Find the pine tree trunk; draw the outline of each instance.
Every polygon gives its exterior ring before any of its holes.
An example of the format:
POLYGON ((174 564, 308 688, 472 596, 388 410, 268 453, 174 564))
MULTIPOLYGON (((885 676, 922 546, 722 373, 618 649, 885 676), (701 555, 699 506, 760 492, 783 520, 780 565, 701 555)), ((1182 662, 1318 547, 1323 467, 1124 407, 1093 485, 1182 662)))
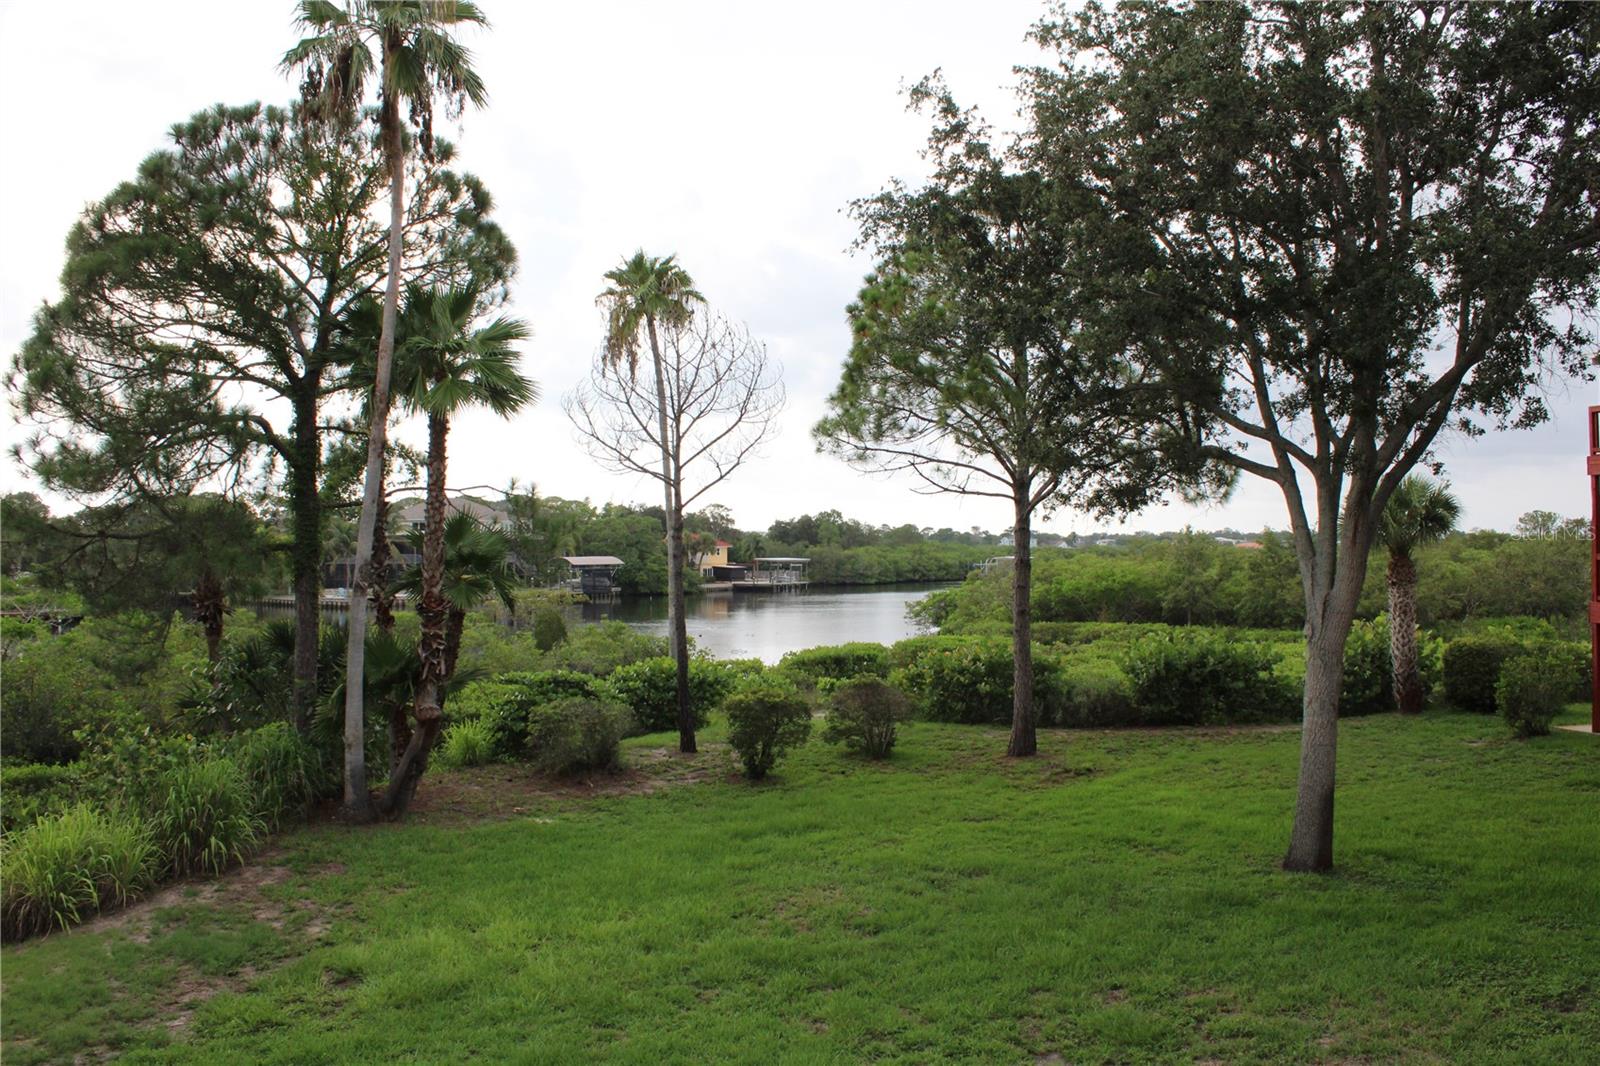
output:
POLYGON ((693 714, 689 699, 688 673, 689 669, 684 595, 682 517, 678 491, 679 479, 669 427, 669 416, 664 361, 654 317, 647 317, 646 322, 654 366, 659 438, 662 455, 662 476, 664 496, 664 521, 668 552, 668 597, 670 649, 676 665, 677 720, 680 736, 680 753, 693 753, 697 751, 693 714))
POLYGON ((1424 694, 1420 676, 1416 602, 1417 576, 1413 560, 1406 554, 1391 553, 1387 573, 1393 690, 1397 708, 1401 714, 1418 714, 1423 708, 1424 694))
MULTIPOLYGON (((371 582, 372 549, 384 467, 390 387, 403 252, 404 184, 404 152, 397 96, 385 92, 380 110, 380 133, 390 174, 390 224, 387 273, 374 377, 363 498, 358 522, 355 584, 350 593, 346 673, 344 738, 345 772, 343 814, 352 821, 368 821, 373 816, 365 765, 364 673, 367 597, 371 582)), ((383 76, 387 80, 397 42, 391 36, 384 41, 383 76)))
POLYGON ((316 393, 318 382, 312 377, 304 383, 309 391, 297 396, 294 424, 294 461, 290 470, 289 501, 292 526, 291 562, 295 617, 292 704, 293 722, 297 731, 304 736, 309 730, 317 699, 320 631, 322 509, 318 482, 320 469, 320 439, 317 429, 318 407, 316 393))
POLYGON ((1029 489, 1022 489, 1015 502, 1013 578, 1012 582, 1013 654, 1014 661, 1012 727, 1006 755, 1013 757, 1031 756, 1038 752, 1034 711, 1034 679, 1031 650, 1031 510, 1028 504, 1029 489))

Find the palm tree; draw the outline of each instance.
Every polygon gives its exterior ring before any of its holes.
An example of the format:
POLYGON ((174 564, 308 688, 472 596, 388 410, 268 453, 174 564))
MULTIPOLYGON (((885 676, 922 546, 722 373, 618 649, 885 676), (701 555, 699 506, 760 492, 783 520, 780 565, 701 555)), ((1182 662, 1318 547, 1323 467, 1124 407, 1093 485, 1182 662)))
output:
MULTIPOLYGON (((445 643, 445 681, 454 677, 459 656, 466 614, 474 607, 493 597, 510 609, 514 607, 513 591, 517 583, 511 563, 511 544, 503 533, 485 526, 468 514, 457 512, 448 518, 444 527, 445 559, 441 593, 449 607, 445 643)), ((410 569, 395 585, 395 590, 420 595, 422 586, 421 567, 410 569)))
POLYGON ((350 124, 356 118, 370 79, 377 74, 379 93, 379 128, 390 177, 389 261, 369 423, 369 441, 355 562, 357 574, 350 601, 345 706, 345 812, 352 820, 371 818, 364 759, 363 657, 365 652, 366 595, 384 462, 391 372, 403 250, 405 144, 401 108, 404 103, 418 128, 423 153, 432 153, 432 122, 435 94, 443 96, 449 109, 460 110, 469 102, 480 107, 488 100, 485 86, 471 64, 470 53, 451 36, 448 28, 465 23, 487 26, 483 13, 470 0, 346 0, 342 6, 329 0, 301 0, 296 24, 304 36, 281 60, 284 70, 303 72, 302 94, 308 113, 327 121, 350 124))
POLYGON ((1460 503, 1445 485, 1435 484, 1418 475, 1410 475, 1399 484, 1382 513, 1378 541, 1389 553, 1387 576, 1394 695, 1400 713, 1413 714, 1421 712, 1424 698, 1418 664, 1417 618, 1417 573, 1411 554, 1422 545, 1441 540, 1453 530, 1460 513, 1460 503))
POLYGON ((638 372, 641 328, 648 341, 654 370, 668 550, 669 622, 671 649, 677 665, 677 695, 681 753, 695 753, 694 719, 689 705, 688 660, 683 571, 684 554, 682 502, 678 499, 676 459, 669 444, 668 412, 660 331, 680 328, 691 319, 694 304, 705 302, 688 273, 676 263, 675 256, 649 257, 641 250, 604 276, 610 285, 596 300, 607 316, 603 361, 618 374, 625 362, 631 376, 638 372))
POLYGON ((395 359, 396 396, 411 411, 426 414, 428 426, 427 469, 419 603, 421 633, 418 650, 422 662, 413 706, 417 727, 398 764, 393 769, 379 809, 386 814, 398 813, 408 804, 440 728, 440 690, 450 672, 448 649, 449 603, 445 595, 447 435, 451 416, 466 407, 480 405, 505 418, 537 399, 537 386, 518 372, 516 344, 530 336, 525 323, 501 315, 478 329, 470 328, 479 311, 478 293, 470 288, 412 289, 408 292, 405 312, 397 330, 404 339, 395 359))

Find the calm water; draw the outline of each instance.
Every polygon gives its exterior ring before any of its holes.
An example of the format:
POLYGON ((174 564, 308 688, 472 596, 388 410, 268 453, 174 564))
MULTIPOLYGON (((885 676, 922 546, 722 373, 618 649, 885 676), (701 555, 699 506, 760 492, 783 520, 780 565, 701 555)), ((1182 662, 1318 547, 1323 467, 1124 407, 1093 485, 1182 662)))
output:
MULTIPOLYGON (((907 605, 946 585, 912 584, 855 588, 813 589, 801 592, 748 592, 707 594, 688 600, 687 630, 697 645, 718 658, 759 658, 771 664, 792 650, 857 641, 891 643, 927 630, 906 617, 907 605)), ((580 605, 584 621, 618 620, 649 633, 665 636, 667 629, 667 605, 665 596, 580 605)))

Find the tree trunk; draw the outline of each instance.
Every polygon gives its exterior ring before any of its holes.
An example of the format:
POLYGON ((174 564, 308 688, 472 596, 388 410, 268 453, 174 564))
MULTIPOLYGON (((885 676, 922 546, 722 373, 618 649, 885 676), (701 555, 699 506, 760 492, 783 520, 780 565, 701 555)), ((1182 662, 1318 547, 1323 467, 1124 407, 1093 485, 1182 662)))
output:
POLYGON ((1418 714, 1423 708, 1424 694, 1420 676, 1416 602, 1417 578, 1414 562, 1407 554, 1391 553, 1387 573, 1393 690, 1397 708, 1401 714, 1418 714))
POLYGON ((306 392, 297 397, 294 424, 294 462, 290 470, 289 501, 292 525, 291 562, 295 616, 292 705, 294 727, 302 736, 308 732, 317 701, 320 630, 322 508, 318 481, 321 455, 320 436, 317 429, 319 381, 308 375, 306 392))
POLYGON ((1031 652, 1031 511, 1028 498, 1031 492, 1025 489, 1019 491, 1015 504, 1013 585, 1013 658, 1014 662, 1012 726, 1006 755, 1013 757, 1033 756, 1038 751, 1034 711, 1034 681, 1031 652))
POLYGON ((448 419, 432 412, 428 415, 429 438, 428 463, 421 569, 421 591, 418 608, 421 625, 418 652, 420 662, 413 709, 415 724, 410 739, 391 771, 389 784, 379 804, 379 811, 388 817, 403 814, 413 797, 441 727, 440 691, 447 674, 447 634, 448 606, 443 595, 443 575, 445 560, 446 483, 448 419))
POLYGON ((690 700, 689 671, 689 657, 687 649, 686 614, 684 566, 685 558, 682 507, 675 502, 676 507, 672 514, 669 550, 669 565, 673 568, 668 590, 671 603, 669 610, 676 667, 676 685, 677 719, 680 736, 680 752, 693 753, 697 751, 693 710, 690 700))
POLYGON ((224 593, 221 581, 213 571, 207 568, 198 577, 193 595, 193 607, 196 620, 202 627, 207 647, 208 661, 214 664, 219 661, 226 608, 224 593))
POLYGON ((390 542, 387 535, 388 505, 386 494, 386 469, 383 483, 379 486, 378 511, 374 526, 374 540, 372 569, 373 578, 370 596, 374 619, 381 632, 393 634, 395 621, 393 611, 394 595, 391 587, 392 575, 392 555, 390 542))
MULTIPOLYGON (((466 611, 452 605, 449 610, 445 646, 445 669, 444 680, 447 684, 454 676, 457 668, 462 641, 466 611)), ((442 707, 444 692, 441 688, 440 701, 442 707)))
POLYGON ((662 453, 662 476, 664 496, 664 521, 668 552, 668 598, 670 647, 676 666, 677 718, 680 736, 680 753, 693 753, 697 751, 693 714, 689 699, 688 673, 689 669, 684 596, 683 571, 682 517, 678 494, 678 476, 669 429, 669 417, 664 364, 655 319, 647 316, 646 321, 655 374, 659 439, 662 453))
POLYGON ((418 722, 422 721, 429 709, 436 715, 438 710, 438 691, 447 673, 446 633, 448 606, 443 595, 443 574, 445 563, 446 481, 448 420, 440 414, 428 415, 429 447, 421 569, 421 589, 418 610, 421 625, 418 649, 420 668, 415 700, 418 722))
MULTIPOLYGON (((390 174, 390 209, 389 256, 378 348, 376 355, 363 499, 358 523, 355 584, 350 593, 345 696, 344 748, 345 760, 344 814, 349 820, 370 821, 372 812, 365 765, 364 664, 367 601, 374 535, 383 476, 391 373, 403 256, 404 160, 397 96, 386 91, 380 111, 380 131, 390 174)), ((386 37, 382 70, 386 83, 396 42, 386 37)))
POLYGON ((1320 550, 1332 554, 1332 563, 1301 559, 1308 595, 1306 669, 1300 763, 1294 819, 1284 870, 1322 873, 1333 867, 1334 805, 1338 715, 1345 649, 1361 592, 1370 537, 1361 529, 1352 529, 1335 550, 1328 536, 1320 550))

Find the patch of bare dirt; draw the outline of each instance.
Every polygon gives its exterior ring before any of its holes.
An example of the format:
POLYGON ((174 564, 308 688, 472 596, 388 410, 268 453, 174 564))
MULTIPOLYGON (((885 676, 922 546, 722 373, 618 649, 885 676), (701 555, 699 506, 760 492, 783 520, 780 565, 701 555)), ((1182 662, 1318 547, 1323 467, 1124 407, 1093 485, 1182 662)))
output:
POLYGON ((602 771, 570 776, 550 776, 523 765, 504 764, 430 773, 422 779, 406 820, 433 823, 455 823, 515 817, 550 804, 604 797, 649 795, 671 787, 724 777, 732 768, 731 749, 721 744, 709 744, 696 754, 683 754, 670 747, 628 750, 627 766, 617 771, 602 771))

